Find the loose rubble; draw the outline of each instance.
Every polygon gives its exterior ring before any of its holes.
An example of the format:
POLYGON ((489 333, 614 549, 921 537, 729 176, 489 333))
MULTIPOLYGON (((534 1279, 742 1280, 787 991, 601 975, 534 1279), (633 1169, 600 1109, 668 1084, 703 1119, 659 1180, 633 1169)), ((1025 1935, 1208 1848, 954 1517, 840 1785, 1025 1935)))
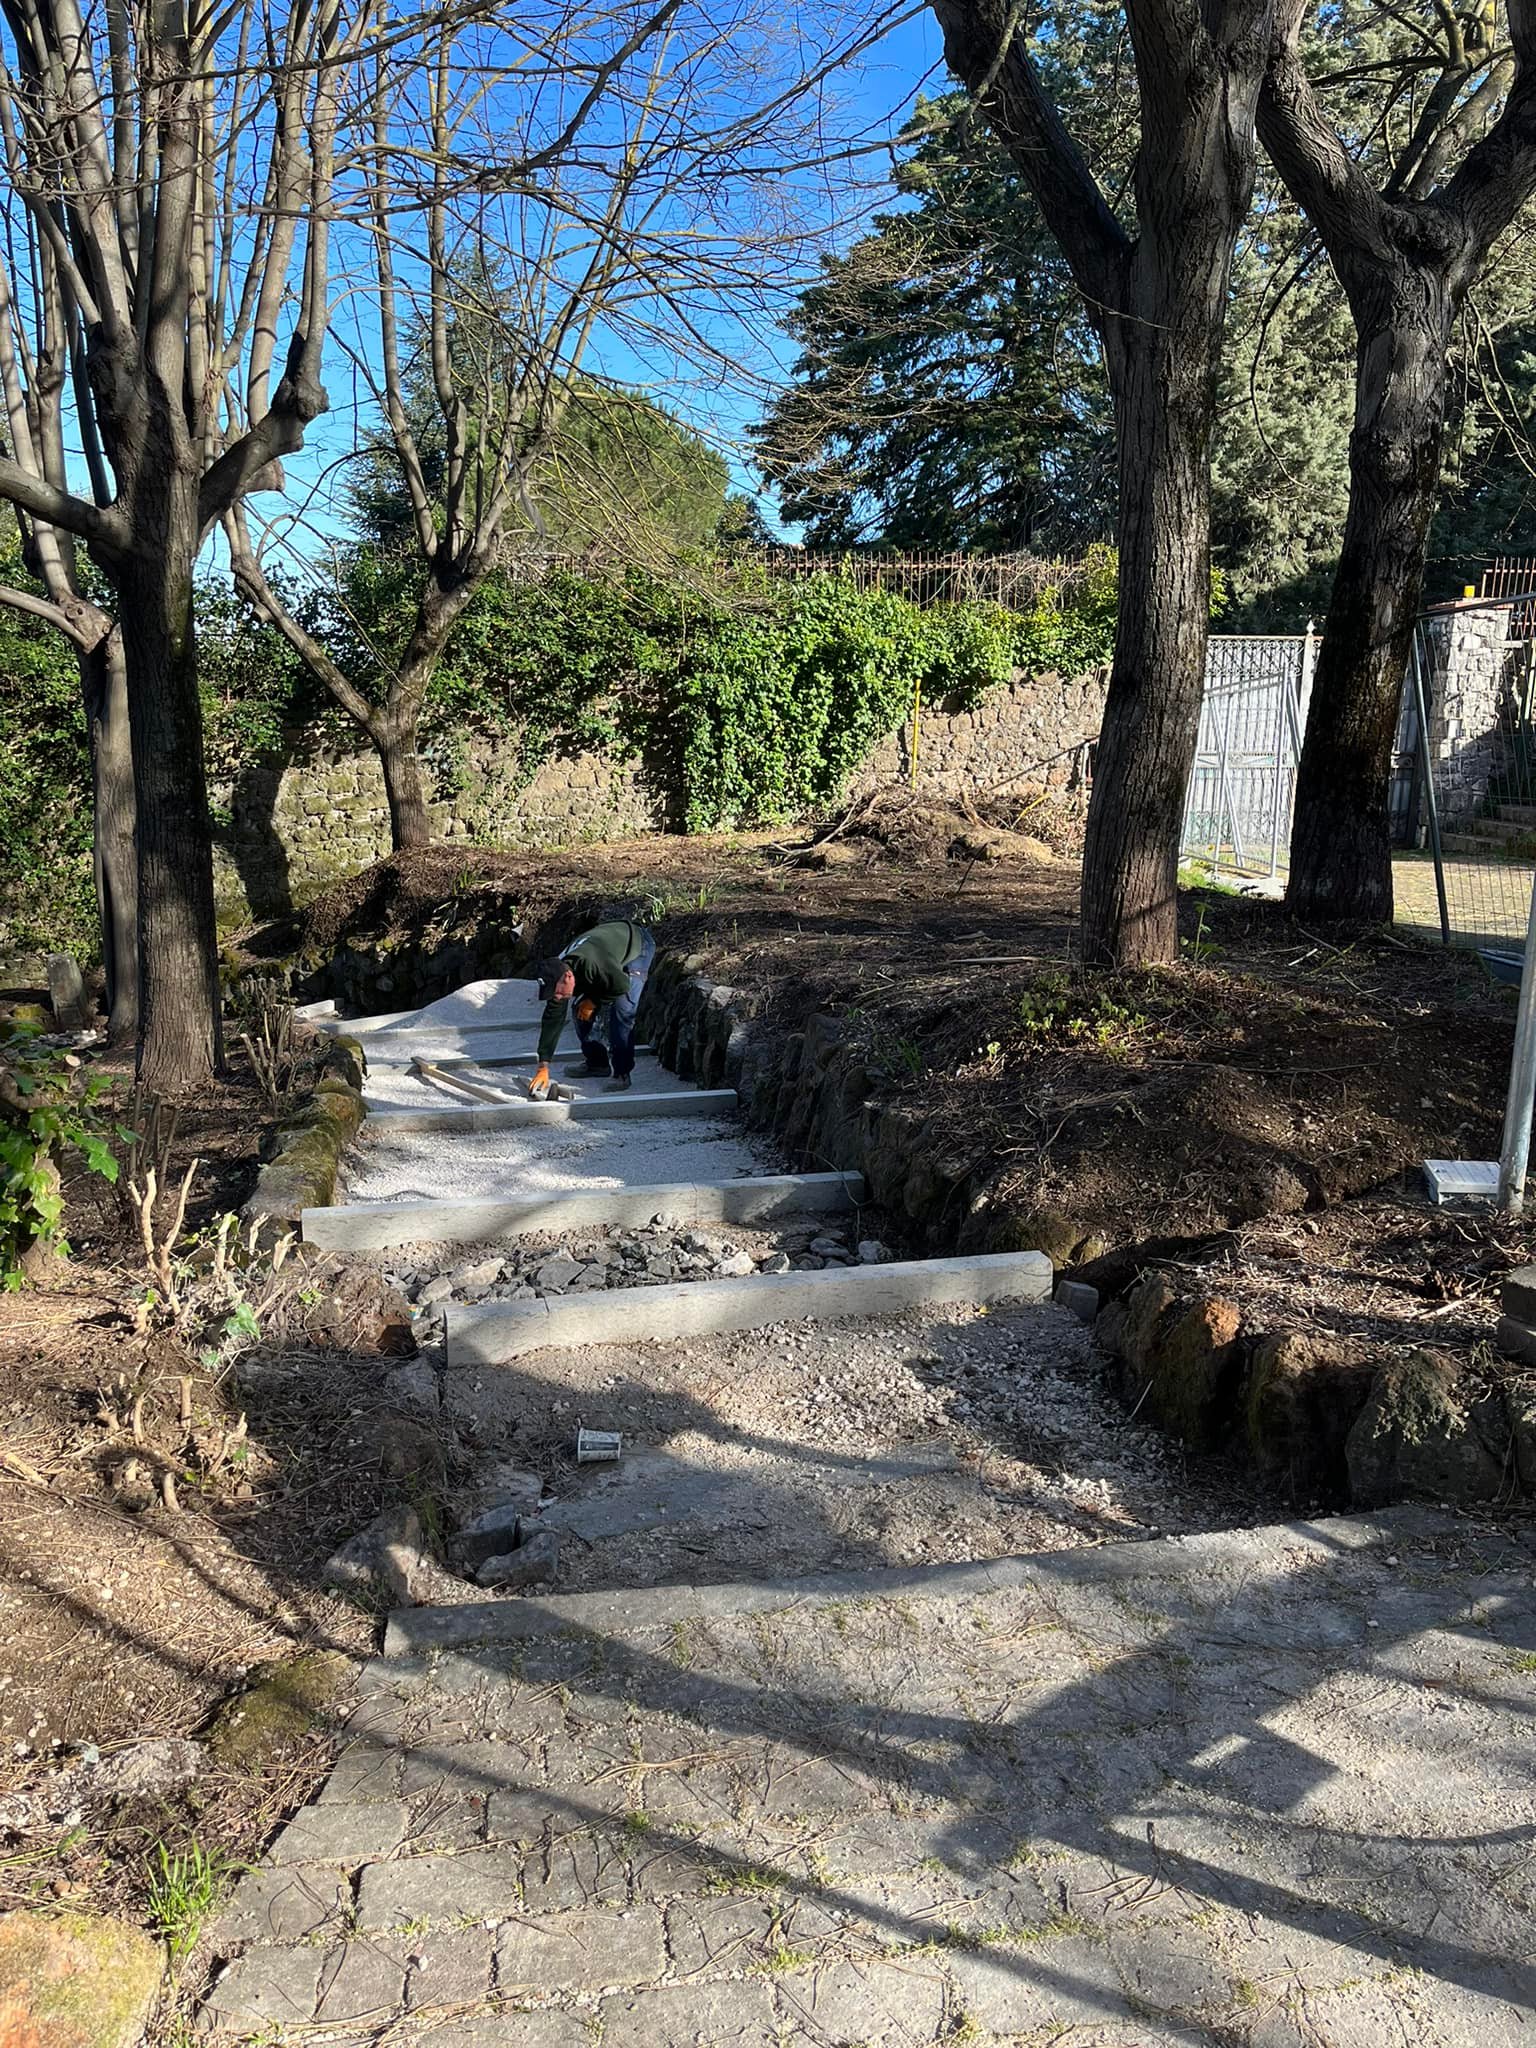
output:
MULTIPOLYGON (((895 1256, 881 1240, 861 1235, 858 1217, 788 1218, 769 1228, 681 1226, 661 1215, 648 1227, 559 1243, 530 1237, 493 1250, 433 1247, 399 1248, 381 1256, 386 1281, 411 1299, 418 1339, 433 1339, 448 1305, 541 1299, 568 1294, 881 1263, 895 1256)), ((401 1375, 400 1392, 389 1395, 397 1404, 419 1409, 427 1404, 420 1384, 401 1375)))

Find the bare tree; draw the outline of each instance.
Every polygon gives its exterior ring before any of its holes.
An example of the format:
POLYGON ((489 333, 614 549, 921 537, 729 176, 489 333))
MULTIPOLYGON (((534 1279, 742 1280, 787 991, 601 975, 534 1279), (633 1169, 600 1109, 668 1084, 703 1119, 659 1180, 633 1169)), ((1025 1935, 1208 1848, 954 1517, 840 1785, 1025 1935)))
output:
POLYGON ((364 248, 356 260, 351 356, 382 425, 380 439, 406 499, 415 591, 402 644, 372 649, 371 674, 348 673, 277 588, 269 566, 290 539, 280 519, 259 535, 245 506, 232 506, 225 523, 237 588, 294 650, 379 751, 396 849, 427 843, 431 829, 417 740, 424 699, 456 625, 515 540, 536 550, 542 528, 534 484, 595 351, 621 343, 628 360, 707 362, 717 378, 732 374, 727 352, 710 333, 723 301, 766 303, 773 282, 791 276, 800 234, 769 169, 829 146, 818 84, 880 27, 864 20, 807 59, 783 20, 768 33, 746 0, 707 6, 700 0, 613 0, 611 7, 536 10, 486 50, 450 18, 427 24, 409 66, 379 63, 373 75, 364 248))
MULTIPOLYGON (((1437 5, 1433 25, 1414 26, 1414 53, 1376 64, 1389 78, 1388 112, 1401 101, 1406 139, 1380 183, 1343 143, 1303 62, 1301 38, 1308 0, 1280 0, 1259 122, 1265 146, 1320 237, 1347 296, 1357 331, 1355 420, 1350 445, 1349 506, 1299 769, 1287 904, 1298 915, 1389 921, 1393 908, 1388 805, 1391 752, 1437 487, 1447 406, 1447 363, 1456 323, 1498 237, 1536 189, 1536 0, 1508 0, 1509 42, 1500 43, 1494 6, 1460 14, 1437 5)), ((1334 77, 1358 83, 1360 71, 1327 54, 1334 77)))
POLYGON ((1120 220, 1068 131, 1031 55, 1014 0, 933 0, 949 63, 1018 165, 1070 265, 1102 340, 1115 414, 1118 457, 1119 604, 1115 650, 1089 815, 1082 892, 1083 954, 1099 964, 1138 965, 1175 959, 1177 850, 1185 790, 1195 748, 1209 615, 1210 438, 1232 260, 1255 180, 1256 112, 1275 0, 1127 0, 1140 110, 1140 144, 1134 173, 1135 231, 1120 220))
MULTIPOLYGON (((192 610, 193 566, 205 536, 249 488, 269 483, 327 403, 321 382, 339 98, 371 30, 373 0, 359 0, 349 19, 340 0, 299 0, 284 14, 184 0, 112 0, 101 15, 83 15, 76 0, 0 0, 0 138, 6 173, 3 283, 7 452, 0 459, 0 494, 17 508, 58 621, 110 678, 120 645, 134 778, 141 1077, 157 1090, 184 1089, 210 1073, 221 1055, 211 850, 192 610), (80 601, 70 554, 82 542, 114 595, 117 625, 80 601), (66 416, 91 481, 87 494, 68 475, 66 416)), ((102 726, 111 765, 122 760, 109 687, 102 726)), ((104 848, 112 888, 121 888, 116 843, 104 848)))

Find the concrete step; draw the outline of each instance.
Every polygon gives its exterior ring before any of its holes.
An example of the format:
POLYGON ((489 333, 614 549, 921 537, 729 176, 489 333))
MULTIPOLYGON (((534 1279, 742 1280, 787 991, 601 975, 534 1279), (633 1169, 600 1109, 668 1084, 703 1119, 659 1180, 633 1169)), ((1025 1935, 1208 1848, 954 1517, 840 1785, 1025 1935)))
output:
MULTIPOLYGON (((807 1614, 861 1598, 951 1601, 1022 1588, 1037 1587, 1047 1608, 1051 1591, 1072 1585, 1122 1588, 1129 1582, 1172 1584, 1229 1575, 1238 1579, 1292 1559, 1298 1570, 1345 1556, 1455 1534, 1455 1517, 1426 1507, 1401 1506, 1371 1514, 1137 1541, 963 1563, 895 1567, 802 1578, 482 1599, 464 1604, 395 1609, 388 1619, 382 1656, 363 1670, 359 1689, 365 1694, 399 1684, 398 1661, 445 1650, 464 1650, 553 1636, 602 1636, 630 1640, 686 1622, 791 1609, 807 1614)), ((442 1690, 453 1674, 430 1662, 422 1673, 442 1690)))
POLYGON ((1536 841, 1528 846, 1526 842, 1527 835, 1510 844, 1490 836, 1466 832, 1444 832, 1442 836, 1442 849, 1448 855, 1494 861, 1502 860, 1517 861, 1529 858, 1536 849, 1536 841))
POLYGON ((1508 843, 1536 839, 1536 835, 1527 825, 1500 817, 1479 817, 1471 820, 1468 829, 1473 837, 1502 843, 1508 843))
POLYGON ((1536 834, 1536 804, 1507 803, 1499 805, 1497 809, 1497 819, 1522 828, 1522 830, 1536 834))
POLYGON ((367 1127, 383 1132, 474 1132, 594 1120, 731 1116, 739 1106, 735 1090, 682 1090, 666 1093, 645 1093, 635 1090, 561 1102, 516 1101, 472 1108, 454 1104, 406 1109, 368 1108, 367 1127))
MULTIPOLYGON (((422 1043, 402 1052, 391 1042, 382 1053, 374 1043, 366 1047, 369 1074, 407 1067, 422 1058, 446 1070, 531 1067, 537 1063, 538 1029, 532 1026, 525 1033, 512 1028, 504 1032, 454 1035, 453 1040, 441 1033, 421 1033, 422 1043)), ((578 1048, 568 1034, 551 1062, 555 1070, 580 1057, 578 1048)), ((635 1046, 636 1058, 653 1057, 653 1048, 647 1044, 635 1046)))
POLYGON ((505 981, 475 984, 435 1003, 404 1011, 349 1018, 311 1015, 307 1020, 328 1036, 346 1035, 372 1041, 393 1036, 407 1039, 414 1031, 441 1034, 446 1031, 482 1032, 499 1031, 539 1020, 544 1007, 534 981, 505 981))
POLYGON ((865 1201, 864 1182, 857 1173, 753 1176, 713 1183, 657 1183, 612 1189, 509 1197, 505 1199, 373 1202, 304 1210, 301 1233, 306 1242, 334 1250, 364 1251, 411 1243, 479 1244, 526 1235, 579 1235, 611 1228, 640 1229, 661 1213, 683 1225, 716 1222, 746 1224, 797 1213, 816 1214, 844 1211, 865 1201))
POLYGON ((1030 1251, 805 1271, 607 1291, 600 1294, 449 1306, 446 1312, 446 1361, 448 1369, 503 1364, 536 1350, 683 1338, 804 1320, 824 1321, 892 1315, 935 1304, 1049 1300, 1054 1272, 1046 1254, 1030 1251))

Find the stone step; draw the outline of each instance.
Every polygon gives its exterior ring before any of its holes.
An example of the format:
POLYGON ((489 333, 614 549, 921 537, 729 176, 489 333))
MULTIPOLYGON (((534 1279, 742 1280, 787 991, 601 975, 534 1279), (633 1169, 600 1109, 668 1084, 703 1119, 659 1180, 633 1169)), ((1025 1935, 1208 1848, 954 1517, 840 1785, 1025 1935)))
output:
POLYGON ((553 1637, 613 1637, 628 1641, 690 1622, 790 1610, 806 1615, 857 1600, 951 1601, 1029 1587, 1041 1593, 1071 1586, 1173 1585, 1228 1574, 1239 1578, 1292 1558, 1296 1567, 1456 1532, 1453 1515, 1409 1504, 1375 1513, 1101 1545, 970 1562, 898 1567, 797 1578, 486 1599, 463 1604, 395 1609, 388 1618, 382 1654, 365 1667, 359 1685, 364 1694, 400 1684, 399 1660, 422 1657, 421 1676, 439 1691, 481 1680, 472 1662, 454 1669, 429 1660, 432 1655, 553 1637))
MULTIPOLYGON (((529 1066, 536 1062, 539 1033, 536 1024, 524 1032, 514 1028, 498 1033, 488 1030, 483 1034, 421 1033, 422 1045, 400 1050, 391 1046, 382 1051, 370 1044, 367 1049, 369 1072, 409 1067, 416 1059, 425 1059, 447 1071, 529 1066), (446 1046, 454 1038, 463 1038, 463 1045, 451 1050, 431 1050, 431 1046, 446 1046)), ((552 1065, 560 1066, 579 1057, 578 1047, 570 1037, 564 1039, 552 1065)), ((648 1043, 635 1046, 636 1058, 653 1058, 654 1050, 648 1043)))
POLYGON ((1529 857, 1527 850, 1520 842, 1508 844, 1492 837, 1471 832, 1452 832, 1442 833, 1442 850, 1449 855, 1478 858, 1485 860, 1518 862, 1529 857))
POLYGON ((792 1214, 819 1214, 845 1211, 865 1201, 863 1178, 854 1172, 756 1176, 711 1183, 663 1183, 492 1200, 422 1200, 362 1203, 304 1210, 301 1233, 306 1242, 334 1250, 365 1251, 412 1243, 480 1244, 526 1235, 576 1236, 608 1229, 642 1229, 662 1214, 680 1224, 760 1222, 792 1214))
POLYGON ((558 1102, 515 1101, 471 1107, 454 1104, 406 1109, 368 1109, 367 1127, 386 1133, 407 1132, 456 1133, 561 1124, 578 1121, 668 1117, 726 1117, 734 1114, 739 1103, 735 1089, 684 1089, 665 1093, 622 1092, 558 1102))
POLYGON ((1536 833, 1536 804, 1501 803, 1497 809, 1497 815, 1500 820, 1517 826, 1527 832, 1536 833))
POLYGON ((351 1036, 370 1041, 370 1051, 376 1041, 393 1037, 408 1041, 414 1034, 442 1036, 446 1032, 479 1033, 501 1031, 540 1020, 544 1007, 534 982, 503 982, 480 1012, 468 1005, 455 1005, 453 999, 411 1010, 352 1018, 313 1015, 308 1019, 317 1030, 331 1036, 351 1036))
POLYGON ((522 1301, 448 1306, 446 1313, 446 1361, 449 1369, 502 1364, 537 1350, 684 1338, 805 1320, 822 1321, 877 1317, 938 1304, 1050 1300, 1054 1271, 1047 1255, 1031 1251, 769 1274, 522 1301))

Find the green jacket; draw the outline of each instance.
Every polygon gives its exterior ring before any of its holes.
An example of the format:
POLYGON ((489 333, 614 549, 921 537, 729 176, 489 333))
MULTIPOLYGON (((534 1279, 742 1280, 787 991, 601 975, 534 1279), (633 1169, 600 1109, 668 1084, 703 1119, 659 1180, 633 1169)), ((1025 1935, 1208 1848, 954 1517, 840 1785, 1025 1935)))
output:
POLYGON ((563 949, 559 956, 570 963, 575 979, 574 999, 550 999, 543 1011, 538 1049, 540 1064, 549 1063, 567 1020, 571 1000, 589 999, 600 1005, 616 1000, 628 991, 628 968, 638 956, 643 942, 643 928, 628 922, 611 921, 592 928, 563 949))

